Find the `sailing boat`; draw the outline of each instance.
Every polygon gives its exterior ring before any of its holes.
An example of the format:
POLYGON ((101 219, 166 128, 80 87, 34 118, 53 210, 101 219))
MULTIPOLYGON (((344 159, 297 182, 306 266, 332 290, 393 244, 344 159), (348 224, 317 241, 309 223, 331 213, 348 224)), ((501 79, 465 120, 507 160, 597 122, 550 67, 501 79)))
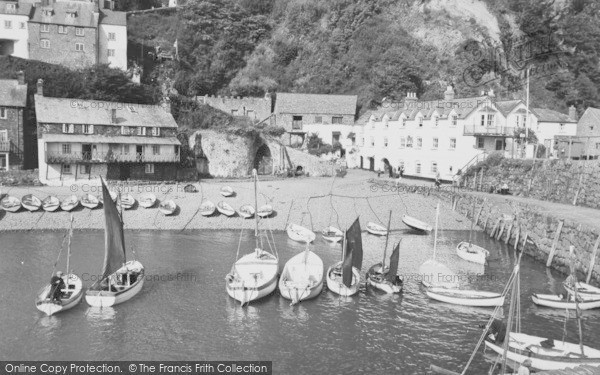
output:
POLYGON ((327 286, 333 292, 343 296, 349 296, 357 294, 360 282, 360 271, 362 264, 363 253, 362 250, 362 239, 359 219, 357 218, 350 228, 345 232, 342 247, 342 260, 329 267, 327 274, 327 286))
MULTIPOLYGON (((505 341, 504 348, 492 342, 486 341, 485 346, 497 353, 504 355, 504 360, 509 359, 515 362, 522 363, 527 359, 531 360, 533 368, 539 370, 558 370, 575 367, 581 365, 600 366, 600 350, 594 349, 583 345, 582 338, 582 330, 579 309, 577 306, 576 313, 578 323, 580 343, 578 344, 569 343, 564 341, 558 341, 545 337, 541 337, 510 331, 511 320, 513 316, 509 312, 509 319, 507 331, 509 332, 509 339, 505 341)), ((513 304, 519 306, 519 302, 520 293, 514 291, 518 290, 513 287, 513 292, 511 298, 511 313, 513 310, 513 304)), ((573 246, 570 247, 571 263, 571 275, 575 278, 575 271, 573 261, 573 246)), ((578 303, 578 298, 577 293, 575 290, 575 302, 578 303)), ((517 269, 517 281, 519 276, 517 269)))
POLYGON ((46 285, 40 292, 36 300, 36 305, 37 309, 50 316, 59 312, 68 310, 74 307, 81 301, 83 294, 83 288, 82 281, 77 275, 69 273, 69 264, 71 252, 71 242, 73 231, 73 216, 71 216, 71 224, 68 236, 67 255, 67 263, 66 267, 67 271, 67 275, 60 276, 65 284, 65 288, 61 292, 61 298, 58 300, 53 300, 52 292, 53 294, 53 289, 51 284, 46 285))
POLYGON ((469 234, 469 242, 460 242, 457 246, 456 251, 458 256, 465 260, 476 263, 484 265, 486 263, 486 259, 489 255, 489 251, 483 248, 472 243, 473 223, 474 218, 475 200, 473 203, 473 208, 471 224, 471 228, 469 234))
POLYGON ((286 263, 279 281, 279 289, 281 294, 284 298, 292 300, 291 306, 303 300, 314 298, 319 295, 323 287, 323 277, 324 267, 321 258, 309 249, 309 242, 307 242, 305 251, 294 256, 286 263))
POLYGON ((105 255, 101 278, 95 283, 90 288, 86 293, 85 298, 88 304, 95 307, 109 307, 127 301, 139 293, 144 283, 144 266, 137 260, 126 261, 126 253, 122 218, 103 180, 101 180, 102 184, 103 198, 104 203, 103 207, 105 218, 105 255))
POLYGON ((382 262, 376 264, 371 267, 366 274, 367 284, 387 293, 398 293, 402 290, 403 282, 397 275, 398 264, 399 260, 399 247, 400 243, 397 244, 394 249, 390 258, 389 268, 385 266, 387 246, 389 238, 389 232, 391 221, 391 216, 392 212, 390 210, 386 238, 386 242, 383 255, 382 262))
MULTIPOLYGON (((255 215, 255 250, 251 253, 247 254, 236 260, 231 271, 226 277, 226 289, 229 295, 236 300, 240 301, 242 306, 249 302, 266 296, 273 292, 277 286, 279 265, 279 258, 265 249, 260 248, 261 242, 259 238, 258 220, 258 215, 255 215)), ((253 170, 255 196, 255 207, 257 207, 257 171, 253 170)), ((267 237, 267 243, 271 246, 267 237)), ((238 256, 239 254, 239 245, 238 247, 238 256)))

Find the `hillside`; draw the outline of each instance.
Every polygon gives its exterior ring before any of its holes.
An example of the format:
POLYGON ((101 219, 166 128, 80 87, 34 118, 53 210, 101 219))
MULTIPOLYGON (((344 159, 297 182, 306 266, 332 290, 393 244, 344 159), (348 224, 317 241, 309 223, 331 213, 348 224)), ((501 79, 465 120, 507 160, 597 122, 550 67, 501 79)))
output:
POLYGON ((588 106, 600 106, 600 67, 598 60, 600 45, 600 7, 595 0, 355 0, 334 0, 326 2, 314 0, 206 0, 192 2, 175 16, 138 18, 130 24, 130 39, 138 43, 144 39, 148 45, 172 45, 177 39, 181 60, 158 73, 148 75, 163 82, 167 77, 181 94, 194 95, 215 94, 248 96, 280 91, 358 94, 362 110, 386 97, 400 100, 408 89, 427 99, 439 98, 447 84, 453 84, 460 97, 492 88, 503 97, 523 96, 526 67, 534 65, 531 75, 531 99, 535 106, 563 109, 574 103, 581 112, 588 106), (518 47, 538 46, 545 43, 546 47, 530 58, 515 58, 518 47))

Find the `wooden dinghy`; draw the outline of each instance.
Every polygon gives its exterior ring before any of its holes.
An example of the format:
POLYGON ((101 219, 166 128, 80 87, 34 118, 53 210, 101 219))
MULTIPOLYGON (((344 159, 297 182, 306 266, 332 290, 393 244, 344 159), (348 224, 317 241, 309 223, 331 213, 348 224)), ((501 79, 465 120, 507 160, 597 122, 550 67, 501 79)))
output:
POLYGON ((78 206, 80 202, 76 195, 71 195, 63 200, 61 203, 61 209, 64 211, 71 211, 78 206))
POLYGON ((491 307, 502 306, 504 303, 504 298, 501 294, 492 292, 473 290, 454 289, 439 287, 428 287, 426 291, 427 296, 432 299, 443 302, 457 305, 477 307, 491 307))
POLYGON ((105 252, 104 263, 102 271, 102 277, 86 291, 85 298, 89 305, 95 307, 106 307, 115 305, 129 300, 140 292, 144 283, 144 275, 145 271, 143 266, 139 261, 135 260, 126 261, 126 252, 124 240, 123 226, 123 222, 115 203, 111 199, 107 188, 102 179, 103 198, 105 202, 104 206, 105 224, 105 252))
POLYGON ((21 203, 23 207, 27 210, 31 212, 39 210, 41 207, 42 203, 39 198, 38 198, 32 194, 28 194, 24 196, 23 196, 21 200, 21 203))
POLYGON ((123 209, 129 210, 130 209, 134 207, 136 202, 135 198, 130 194, 126 194, 121 196, 120 203, 123 209))
POLYGON ((166 200, 162 202, 161 202, 159 206, 159 211, 166 216, 172 215, 175 211, 176 211, 177 207, 176 203, 172 200, 166 200))
POLYGON ((202 216, 210 216, 214 214, 216 210, 216 205, 212 202, 208 200, 207 200, 202 203, 200 207, 200 211, 199 211, 202 216))
POLYGON ((233 208, 233 207, 223 201, 220 201, 217 205, 217 209, 220 213, 229 217, 233 216, 236 212, 233 208))
POLYGON ((53 196, 47 196, 42 202, 42 207, 45 211, 49 212, 53 212, 57 210, 60 206, 60 201, 57 197, 53 196))
POLYGON ((305 243, 303 242, 309 243, 314 241, 316 237, 315 233, 308 229, 299 225, 291 223, 285 228, 290 239, 295 241, 305 243))
POLYGON ((341 241, 343 237, 343 232, 339 229, 335 227, 331 226, 328 226, 321 231, 321 233, 324 239, 329 242, 336 243, 341 241))
POLYGON ((329 290, 342 296, 350 296, 356 294, 360 286, 360 270, 362 266, 362 259, 363 255, 362 248, 362 239, 359 219, 357 218, 350 228, 346 231, 344 240, 342 246, 342 260, 329 267, 326 276, 327 285, 329 290))
POLYGON ((294 256, 285 264, 284 268, 279 280, 279 290, 282 297, 291 300, 291 305, 295 305, 301 301, 314 298, 319 295, 323 287, 323 280, 324 266, 320 257, 310 250, 307 242, 307 247, 305 251, 294 256))
POLYGON ((392 212, 390 209, 386 238, 382 260, 381 262, 374 265, 369 269, 366 275, 367 284, 386 293, 399 293, 402 289, 403 283, 397 274, 399 259, 399 242, 395 247, 390 257, 389 264, 390 265, 386 266, 386 256, 389 237, 389 230, 391 223, 392 212))
POLYGON ((372 234, 380 236, 383 236, 387 234, 387 232, 386 228, 380 225, 373 222, 368 222, 366 226, 367 231, 372 234))
POLYGON ((587 310, 600 308, 600 299, 582 299, 576 303, 573 297, 571 298, 567 298, 561 295, 545 294, 532 294, 532 300, 536 305, 553 308, 565 310, 566 309, 572 310, 577 308, 577 304, 580 310, 587 310))
POLYGON ((240 216, 241 216, 246 219, 251 218, 254 216, 255 212, 255 210, 253 206, 249 205, 244 205, 240 207, 239 212, 240 216))
POLYGON ((476 263, 484 265, 488 256, 489 256, 489 251, 481 247, 471 243, 464 241, 457 245, 456 251, 458 256, 465 260, 476 263))
POLYGON ((100 203, 100 201, 97 197, 93 195, 88 193, 81 198, 81 205, 86 208, 93 209, 98 207, 100 203))
POLYGON ((220 189, 221 196, 222 195, 225 197, 229 197, 233 195, 234 193, 234 191, 232 187, 228 186, 225 186, 220 189))
POLYGON ((5 210, 9 212, 16 212, 22 207, 21 202, 17 197, 6 195, 0 202, 0 206, 5 210))
MULTIPOLYGON (((595 287, 589 284, 581 282, 576 282, 577 289, 577 293, 578 297, 580 297, 585 300, 590 299, 600 299, 600 288, 595 287)), ((575 291, 573 286, 565 281, 563 285, 570 294, 574 294, 575 291)))
POLYGON ((273 208, 271 205, 267 204, 268 205, 264 205, 259 208, 258 209, 257 215, 262 218, 265 218, 270 216, 273 212, 273 208))
POLYGON ((144 208, 150 208, 154 206, 155 204, 157 199, 155 194, 151 193, 145 193, 140 196, 140 197, 138 201, 140 206, 144 208))
POLYGON ((403 223, 412 229, 421 232, 430 232, 433 230, 432 226, 428 224, 413 217, 407 215, 403 215, 402 218, 403 223))
POLYGON ((198 190, 193 184, 189 184, 184 187, 184 192, 189 193, 197 193, 198 191, 198 190))

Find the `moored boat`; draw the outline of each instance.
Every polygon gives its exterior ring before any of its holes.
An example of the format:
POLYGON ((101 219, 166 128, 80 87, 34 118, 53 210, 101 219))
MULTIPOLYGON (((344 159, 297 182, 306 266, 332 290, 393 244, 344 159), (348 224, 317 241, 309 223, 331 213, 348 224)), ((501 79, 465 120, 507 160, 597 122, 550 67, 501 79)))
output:
MULTIPOLYGON (((577 287, 577 295, 583 299, 600 299, 600 288, 595 287, 589 284, 581 282, 576 282, 575 284, 577 287)), ((575 292, 573 285, 570 283, 564 282, 563 285, 566 290, 571 294, 574 294, 575 292)))
POLYGON ((458 305, 478 307, 491 307, 502 306, 504 303, 504 296, 498 293, 484 291, 472 290, 454 289, 439 287, 430 287, 426 289, 426 293, 429 298, 442 302, 458 305))
POLYGON ((255 210, 253 206, 249 205, 242 205, 239 210, 239 214, 244 218, 248 219, 253 217, 255 213, 255 210))
POLYGON ((346 232, 343 240, 342 249, 342 260, 329 267, 326 274, 326 281, 329 290, 342 296, 350 296, 357 293, 360 285, 360 270, 362 266, 362 259, 363 255, 362 246, 362 238, 358 217, 346 232))
POLYGON ((413 217, 407 215, 403 215, 402 218, 403 223, 412 229, 417 231, 424 232, 431 232, 433 228, 432 227, 432 226, 424 222, 413 217))
POLYGON ((335 227, 331 226, 328 226, 321 231, 321 233, 323 237, 326 241, 335 243, 341 241, 343 237, 343 232, 339 229, 335 227))
POLYGON ((233 216, 235 213, 236 212, 235 209, 224 201, 220 201, 217 205, 217 209, 220 213, 229 217, 233 216))
POLYGON ((308 242, 305 251, 294 256, 285 264, 284 269, 279 280, 279 290, 282 297, 291 300, 291 305, 297 304, 298 302, 314 298, 319 295, 323 287, 323 280, 324 266, 320 257, 313 252, 309 250, 308 242))
POLYGON ((198 190, 193 184, 189 184, 184 187, 184 192, 189 193, 197 193, 198 191, 198 190))
POLYGON ((0 201, 0 206, 5 210, 9 212, 16 212, 22 207, 21 202, 18 198, 17 198, 13 196, 7 195, 1 200, 0 201))
POLYGON ((214 214, 216 210, 216 205, 211 201, 207 200, 203 202, 202 203, 199 210, 199 211, 202 216, 210 216, 214 214))
POLYGON ((125 194, 120 197, 120 203, 122 207, 122 208, 127 210, 133 208, 135 205, 136 201, 134 197, 130 194, 125 194))
POLYGON ((371 267, 366 274, 366 284, 386 293, 399 293, 402 289, 403 283, 397 274, 399 259, 399 250, 400 242, 395 246, 390 258, 389 264, 386 268, 386 256, 389 237, 389 230, 391 223, 392 210, 390 211, 387 230, 386 239, 382 260, 381 262, 376 264, 371 267))
POLYGON ((225 197, 229 197, 233 195, 234 193, 234 191, 232 187, 228 186, 225 186, 220 189, 221 196, 222 195, 225 197))
POLYGON ((160 203, 158 208, 160 212, 166 216, 172 215, 175 211, 176 211, 177 207, 176 203, 172 200, 165 200, 160 203))
POLYGON ((61 209, 64 211, 71 211, 78 206, 80 202, 76 195, 71 195, 63 200, 61 203, 61 209))
POLYGON ((386 228, 380 225, 373 222, 368 222, 366 226, 367 231, 372 234, 380 236, 383 236, 387 234, 387 232, 386 228))
POLYGON ((144 208, 150 208, 154 206, 156 202, 157 199, 155 194, 151 193, 145 193, 140 196, 138 201, 140 206, 144 208))
POLYGON ((31 212, 39 210, 41 208, 42 202, 37 197, 32 194, 28 194, 24 196, 23 196, 21 200, 21 203, 23 207, 27 210, 31 212))
POLYGON ((81 205, 86 208, 93 209, 98 207, 100 203, 99 199, 95 196, 89 193, 84 195, 81 199, 81 205))
POLYGON ((265 218, 270 216, 273 212, 273 208, 271 205, 267 204, 258 208, 257 213, 258 216, 262 218, 265 218))
POLYGON ((583 299, 577 302, 572 298, 568 298, 564 296, 560 295, 546 294, 538 294, 534 293, 532 296, 532 300, 536 305, 553 308, 565 310, 566 309, 577 309, 577 305, 580 310, 587 310, 600 308, 600 299, 583 299))
POLYGON ((308 229, 299 225, 291 223, 286 227, 286 231, 290 239, 299 242, 304 242, 309 243, 314 241, 316 237, 315 233, 308 229))
POLYGON ((42 202, 42 207, 45 211, 49 212, 53 212, 57 210, 60 206, 60 201, 57 197, 53 196, 47 196, 42 202))
POLYGON ((472 243, 467 242, 463 241, 457 245, 456 250, 458 256, 465 260, 484 265, 486 262, 486 260, 489 255, 489 251, 483 248, 472 243))

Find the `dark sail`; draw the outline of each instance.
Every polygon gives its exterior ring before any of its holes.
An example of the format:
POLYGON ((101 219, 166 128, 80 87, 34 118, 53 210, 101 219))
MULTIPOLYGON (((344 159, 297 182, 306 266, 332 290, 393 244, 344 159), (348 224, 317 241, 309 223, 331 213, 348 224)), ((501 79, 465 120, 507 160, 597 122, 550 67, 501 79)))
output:
POLYGON ((362 265, 362 240, 359 219, 357 218, 350 228, 346 232, 346 242, 345 244, 346 248, 345 255, 342 266, 342 276, 344 285, 348 287, 352 286, 352 275, 353 277, 352 268, 353 266, 360 270, 362 265))
POLYGON ((390 258, 389 269, 389 271, 386 276, 387 280, 393 283, 396 279, 398 267, 399 257, 399 249, 400 243, 398 243, 394 249, 390 258))
POLYGON ((103 206, 105 218, 105 256, 101 280, 103 280, 123 266, 125 262, 125 248, 123 228, 123 224, 116 205, 113 201, 107 187, 102 179, 103 202, 103 206))

